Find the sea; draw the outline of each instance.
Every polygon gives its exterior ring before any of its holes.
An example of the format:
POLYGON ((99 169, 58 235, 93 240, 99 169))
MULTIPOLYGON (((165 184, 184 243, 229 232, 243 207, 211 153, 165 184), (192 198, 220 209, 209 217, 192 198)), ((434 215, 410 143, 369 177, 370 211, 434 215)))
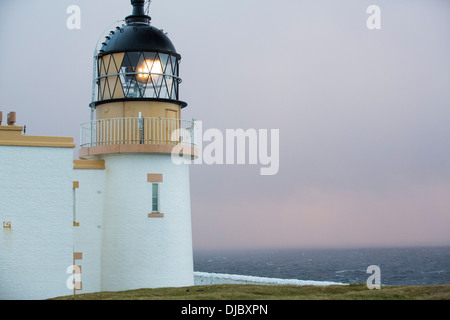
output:
POLYGON ((369 266, 378 266, 381 285, 427 285, 450 284, 450 246, 442 246, 440 247, 379 248, 319 249, 272 249, 238 250, 194 250, 194 271, 203 278, 207 275, 220 275, 221 279, 230 278, 237 278, 254 279, 256 283, 260 279, 286 279, 285 284, 296 284, 300 280, 326 284, 330 282, 343 284, 366 283, 373 271, 368 272, 369 266))

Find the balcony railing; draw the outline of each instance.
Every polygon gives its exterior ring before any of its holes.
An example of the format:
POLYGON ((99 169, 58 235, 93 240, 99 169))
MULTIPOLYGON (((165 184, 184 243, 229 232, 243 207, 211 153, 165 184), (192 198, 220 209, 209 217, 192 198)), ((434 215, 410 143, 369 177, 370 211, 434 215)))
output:
POLYGON ((142 118, 114 118, 91 121, 81 124, 81 131, 80 148, 86 148, 100 146, 123 144, 150 144, 175 145, 180 143, 192 146, 195 146, 194 142, 195 120, 191 121, 176 119, 140 117, 142 118))

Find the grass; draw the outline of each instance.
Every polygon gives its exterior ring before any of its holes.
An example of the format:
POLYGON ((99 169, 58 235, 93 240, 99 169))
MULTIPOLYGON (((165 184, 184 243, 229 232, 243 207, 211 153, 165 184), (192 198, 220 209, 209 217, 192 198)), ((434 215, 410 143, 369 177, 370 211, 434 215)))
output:
POLYGON ((450 300, 450 284, 426 286, 384 286, 378 290, 369 290, 365 284, 353 284, 345 286, 304 286, 274 285, 246 285, 225 284, 221 285, 210 285, 175 288, 144 289, 116 292, 105 292, 85 294, 79 294, 56 298, 51 300, 450 300))

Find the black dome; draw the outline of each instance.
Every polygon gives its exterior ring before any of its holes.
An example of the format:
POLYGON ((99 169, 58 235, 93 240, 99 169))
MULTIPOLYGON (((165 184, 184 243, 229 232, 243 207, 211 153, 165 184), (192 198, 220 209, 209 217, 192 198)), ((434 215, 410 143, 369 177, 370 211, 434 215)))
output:
POLYGON ((100 54, 106 54, 118 52, 146 51, 167 53, 180 57, 171 41, 163 31, 150 25, 151 18, 144 13, 144 1, 136 1, 132 0, 133 10, 132 15, 126 17, 126 24, 121 27, 118 27, 107 36, 100 50, 100 54))
POLYGON ((117 52, 144 51, 168 53, 179 57, 179 55, 171 41, 163 31, 149 25, 139 24, 127 24, 120 28, 115 30, 114 33, 109 35, 103 45, 100 51, 101 54, 105 54, 117 52))

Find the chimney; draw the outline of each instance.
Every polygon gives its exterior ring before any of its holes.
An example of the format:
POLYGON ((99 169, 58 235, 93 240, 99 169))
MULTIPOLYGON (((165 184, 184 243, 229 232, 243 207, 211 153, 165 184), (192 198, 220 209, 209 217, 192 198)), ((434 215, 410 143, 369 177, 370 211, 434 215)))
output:
POLYGON ((7 119, 7 124, 10 126, 14 126, 16 121, 16 112, 10 112, 9 114, 8 112, 7 119))

